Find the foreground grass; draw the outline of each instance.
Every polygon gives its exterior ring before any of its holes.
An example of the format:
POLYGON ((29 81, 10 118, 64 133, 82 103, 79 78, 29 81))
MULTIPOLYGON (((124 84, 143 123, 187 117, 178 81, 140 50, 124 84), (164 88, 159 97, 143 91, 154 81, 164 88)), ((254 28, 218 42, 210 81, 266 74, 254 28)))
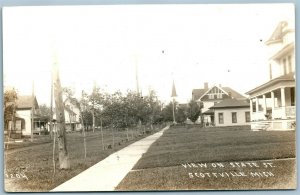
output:
MULTIPOLYGON (((85 160, 84 157, 83 136, 80 132, 67 134, 67 140, 69 157, 71 166, 71 170, 59 170, 58 159, 58 152, 56 149, 56 172, 53 178, 53 173, 52 150, 53 144, 49 137, 36 137, 33 144, 28 142, 11 144, 8 150, 5 151, 5 182, 4 180, 5 190, 11 192, 48 191, 68 180, 105 158, 109 155, 148 135, 141 135, 140 132, 134 131, 132 135, 130 130, 129 133, 129 139, 128 141, 126 131, 115 131, 115 148, 108 149, 109 145, 112 145, 112 135, 110 130, 106 129, 104 132, 104 144, 106 149, 102 151, 101 135, 99 131, 94 132, 87 132, 86 138, 87 148, 87 157, 85 160)), ((150 133, 158 132, 158 127, 150 133)))
POLYGON ((295 149, 295 131, 278 132, 270 131, 259 131, 255 132, 237 127, 227 128, 206 128, 173 127, 166 131, 161 138, 154 143, 138 162, 130 173, 124 178, 117 188, 119 190, 147 190, 198 189, 240 189, 291 188, 295 188, 295 149), (217 162, 221 163, 225 165, 231 162, 254 162, 262 165, 258 167, 234 167, 228 166, 217 168, 210 166, 206 168, 192 167, 185 168, 182 164, 191 163, 206 163, 210 165, 217 162), (210 173, 215 172, 219 173, 242 172, 248 177, 229 177, 225 178, 203 177, 197 177, 201 173, 210 173), (267 177, 255 177, 249 176, 251 172, 271 172, 275 176, 267 177), (276 168, 272 167, 267 168, 263 167, 264 160, 268 160, 271 159, 276 168), (273 160, 275 159, 289 159, 287 160, 273 160), (197 173, 197 176, 191 174, 197 173))

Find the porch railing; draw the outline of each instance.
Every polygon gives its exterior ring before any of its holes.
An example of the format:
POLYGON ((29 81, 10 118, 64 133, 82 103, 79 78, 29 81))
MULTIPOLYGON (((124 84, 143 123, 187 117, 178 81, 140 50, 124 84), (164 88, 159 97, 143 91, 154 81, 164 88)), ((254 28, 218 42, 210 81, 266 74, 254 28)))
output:
POLYGON ((296 115, 296 107, 294 106, 289 106, 285 107, 286 118, 287 117, 295 117, 296 115))

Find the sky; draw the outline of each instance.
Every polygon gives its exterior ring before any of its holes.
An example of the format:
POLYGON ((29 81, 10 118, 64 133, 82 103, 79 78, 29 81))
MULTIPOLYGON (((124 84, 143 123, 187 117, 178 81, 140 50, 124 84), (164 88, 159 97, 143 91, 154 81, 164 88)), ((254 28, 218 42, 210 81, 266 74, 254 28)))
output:
POLYGON ((178 97, 177 101, 184 103, 191 99, 192 89, 203 88, 203 83, 208 82, 210 87, 221 84, 223 86, 230 87, 243 94, 268 80, 268 49, 265 43, 271 35, 280 21, 287 20, 294 23, 294 8, 292 4, 241 4, 221 5, 182 4, 178 5, 115 5, 81 6, 7 7, 3 8, 3 77, 5 86, 12 86, 17 89, 20 95, 32 95, 32 84, 34 80, 34 91, 39 104, 50 103, 51 68, 56 58, 59 65, 62 86, 73 88, 78 98, 82 91, 91 92, 94 83, 104 90, 111 93, 118 90, 124 93, 128 90, 136 90, 136 71, 138 74, 138 82, 143 95, 147 95, 150 89, 155 90, 160 100, 167 102, 171 100, 172 81, 174 80, 178 97))

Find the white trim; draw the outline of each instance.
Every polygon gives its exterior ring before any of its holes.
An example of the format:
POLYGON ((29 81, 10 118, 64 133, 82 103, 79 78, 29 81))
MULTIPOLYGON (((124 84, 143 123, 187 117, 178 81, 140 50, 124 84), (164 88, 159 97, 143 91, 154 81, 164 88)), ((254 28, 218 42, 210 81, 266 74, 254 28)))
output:
POLYGON ((218 86, 216 85, 213 86, 206 91, 199 99, 201 102, 201 98, 208 94, 209 90, 210 91, 215 87, 216 87, 226 94, 227 95, 229 94, 224 90, 218 86))

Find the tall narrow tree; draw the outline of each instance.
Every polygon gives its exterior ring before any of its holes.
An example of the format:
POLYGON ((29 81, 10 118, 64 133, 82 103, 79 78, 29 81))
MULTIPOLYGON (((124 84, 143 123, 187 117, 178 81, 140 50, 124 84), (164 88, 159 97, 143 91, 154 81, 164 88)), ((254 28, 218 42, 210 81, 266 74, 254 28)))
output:
POLYGON ((58 64, 57 63, 56 58, 55 61, 53 65, 53 71, 54 91, 55 109, 56 113, 57 129, 58 145, 59 159, 60 169, 69 169, 70 167, 70 163, 68 155, 67 146, 66 134, 65 121, 64 108, 62 96, 62 89, 60 81, 58 64))

